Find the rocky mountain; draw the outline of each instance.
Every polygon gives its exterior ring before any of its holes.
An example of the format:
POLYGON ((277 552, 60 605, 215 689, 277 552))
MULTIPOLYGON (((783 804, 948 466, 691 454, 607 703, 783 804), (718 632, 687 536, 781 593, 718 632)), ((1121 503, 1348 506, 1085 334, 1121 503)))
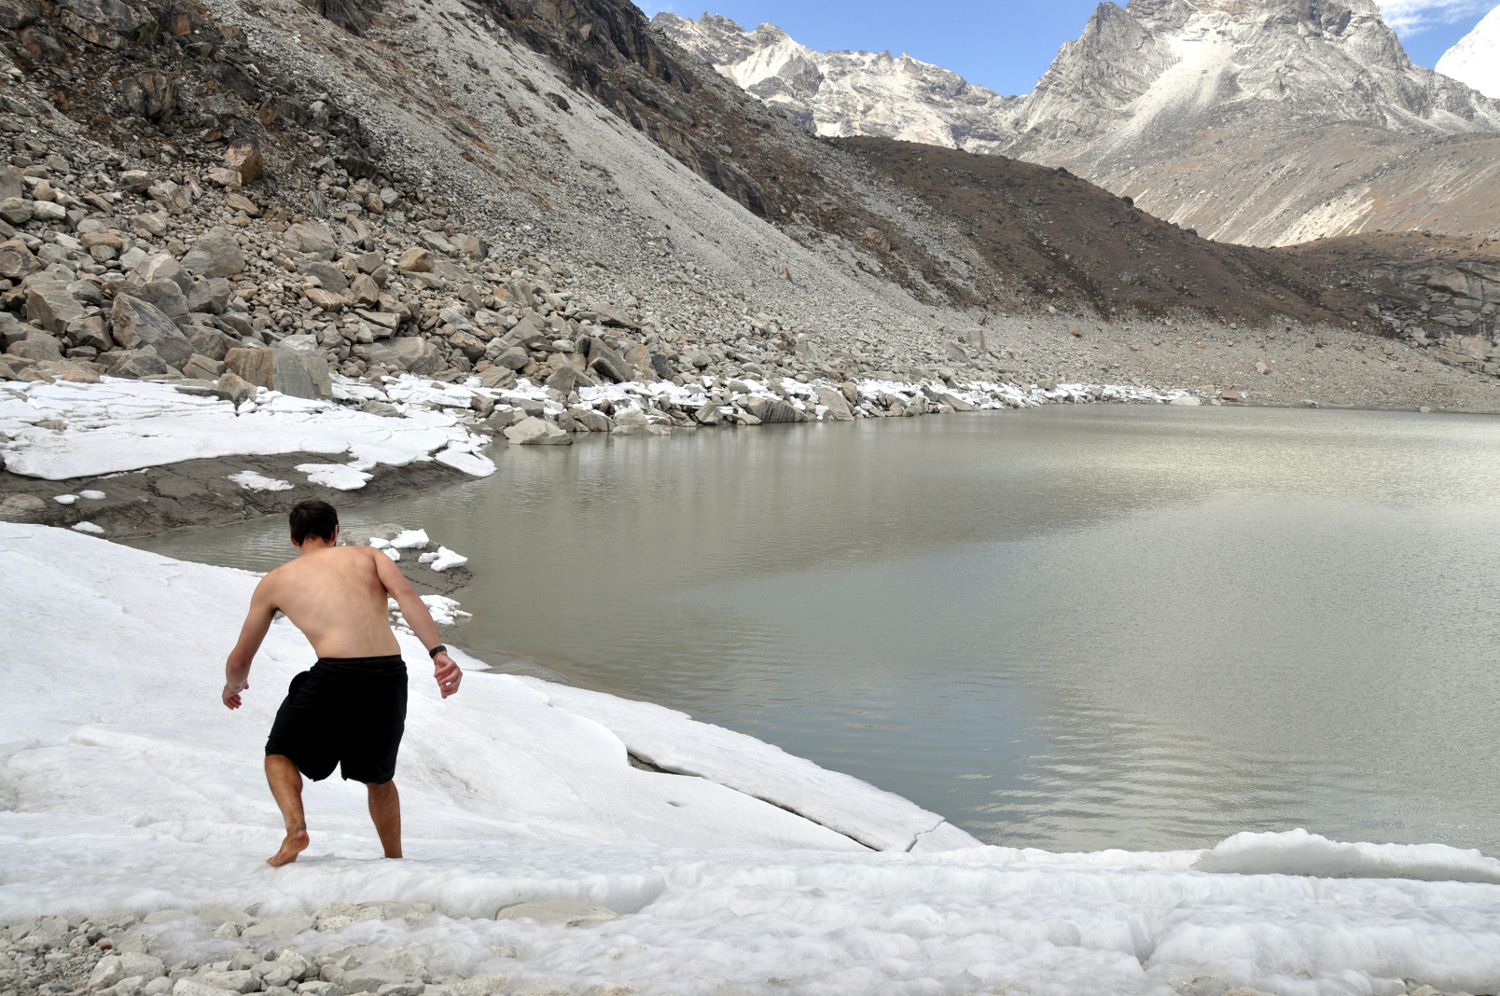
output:
POLYGON ((1012 140, 1010 121, 1020 101, 969 83, 949 70, 902 55, 894 58, 889 52, 816 52, 796 42, 777 26, 766 24, 748 32, 726 17, 706 13, 696 22, 664 11, 652 23, 684 49, 706 60, 719 72, 770 105, 787 111, 793 121, 828 137, 873 136, 986 152, 996 151, 1012 140))
MULTIPOLYGON (((1461 83, 1412 64, 1372 0, 1134 0, 1126 7, 1102 3, 1078 40, 1067 42, 1032 94, 1012 101, 996 98, 985 105, 993 117, 981 143, 956 136, 942 143, 1065 167, 1171 221, 1224 241, 1271 246, 1366 231, 1432 229, 1460 234, 1500 234, 1500 106, 1461 83)), ((768 26, 737 37, 721 19, 711 26, 659 14, 661 30, 739 80, 773 37, 785 52, 795 43, 768 26)), ((820 133, 862 133, 917 114, 891 106, 905 91, 891 83, 864 80, 861 92, 869 98, 858 114, 847 113, 845 101, 801 97, 820 133)), ((979 134, 971 124, 954 122, 953 136, 979 134)), ((937 102, 927 109, 944 116, 948 108, 937 102)), ((799 76, 804 93, 816 78, 799 76)))
POLYGON ((1492 98, 1500 99, 1500 7, 1496 7, 1467 35, 1441 57, 1436 66, 1436 71, 1458 80, 1492 98))
MULTIPOLYGON (((1331 267, 1291 254, 1210 242, 1061 169, 878 138, 820 140, 686 53, 624 0, 389 0, 379 4, 154 0, 0 0, 0 131, 9 150, 0 178, 0 378, 130 376, 290 385, 325 395, 330 373, 373 379, 404 371, 451 382, 474 376, 501 391, 524 375, 569 406, 588 382, 667 381, 714 385, 794 379, 822 391, 861 379, 953 382, 1226 384, 1255 371, 1260 345, 1244 329, 1272 328, 1291 361, 1323 364, 1349 404, 1380 397, 1472 406, 1461 380, 1430 394, 1432 362, 1379 361, 1383 386, 1345 376, 1321 346, 1401 330, 1412 342, 1491 341, 1500 288, 1489 253, 1446 245, 1442 275, 1407 278, 1433 252, 1413 240, 1397 274, 1379 245, 1331 267)), ((1256 388, 1305 398, 1304 379, 1256 388)), ((580 408, 567 425, 600 424, 580 408)), ((1475 377, 1484 399, 1495 382, 1475 377)))

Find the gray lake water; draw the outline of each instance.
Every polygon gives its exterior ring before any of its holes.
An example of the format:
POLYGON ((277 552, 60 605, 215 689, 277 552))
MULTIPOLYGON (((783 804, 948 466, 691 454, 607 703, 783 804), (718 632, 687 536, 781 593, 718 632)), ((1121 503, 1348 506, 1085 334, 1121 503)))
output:
MULTIPOLYGON (((1207 846, 1237 831, 1305 828, 1343 840, 1451 843, 1500 854, 1500 418, 1370 412, 1090 407, 647 437, 586 438, 573 447, 499 450, 497 475, 430 495, 346 512, 345 525, 400 521, 469 556, 477 580, 462 593, 470 645, 564 661, 577 678, 746 732, 915 800, 991 843, 1065 850, 1207 846)), ((265 570, 290 552, 279 520, 152 541, 163 554, 265 570)))

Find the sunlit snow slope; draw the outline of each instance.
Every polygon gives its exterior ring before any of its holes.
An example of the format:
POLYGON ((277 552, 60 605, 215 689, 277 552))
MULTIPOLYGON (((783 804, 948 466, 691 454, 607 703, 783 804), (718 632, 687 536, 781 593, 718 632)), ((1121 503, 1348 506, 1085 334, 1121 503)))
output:
MULTIPOLYGON (((221 666, 255 577, 241 572, 174 561, 65 531, 0 523, 0 916, 258 904, 259 916, 336 900, 431 901, 439 914, 408 928, 398 920, 257 941, 266 949, 288 940, 311 953, 332 942, 413 950, 441 974, 504 973, 513 992, 830 993, 1037 992, 1170 993, 1189 979, 1201 993, 1242 985, 1297 994, 1402 993, 1408 977, 1451 991, 1496 992, 1500 978, 1500 861, 1448 848, 1337 844, 1304 833, 1240 835, 1207 852, 1059 854, 972 845, 966 836, 900 799, 757 742, 653 706, 532 680, 471 671, 459 696, 441 702, 423 666, 413 666, 411 716, 400 771, 408 860, 380 861, 360 788, 333 780, 308 789, 313 845, 295 866, 274 871, 262 863, 281 835, 259 768, 264 734, 288 679, 311 659, 304 640, 285 622, 273 626, 238 714, 219 705, 221 666), (579 899, 611 907, 620 917, 577 929, 492 917, 515 901, 579 899), (632 768, 627 748, 702 778, 632 768)), ((203 954, 235 943, 204 935, 163 940, 203 954)), ((407 659, 423 660, 407 638, 407 659)))
POLYGON ((1465 83, 1489 97, 1500 100, 1500 5, 1487 14, 1473 30, 1443 55, 1435 66, 1436 71, 1465 83))

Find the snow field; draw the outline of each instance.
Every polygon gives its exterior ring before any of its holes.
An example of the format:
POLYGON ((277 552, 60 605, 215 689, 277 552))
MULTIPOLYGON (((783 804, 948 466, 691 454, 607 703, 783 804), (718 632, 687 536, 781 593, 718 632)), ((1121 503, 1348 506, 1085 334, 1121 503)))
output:
MULTIPOLYGON (((334 942, 351 946, 365 963, 411 954, 436 978, 503 973, 512 992, 585 993, 605 983, 664 993, 1217 993, 1234 984, 1295 996, 1400 993, 1407 977, 1450 991, 1496 992, 1500 974, 1500 861, 1448 847, 1341 844, 1304 833, 1238 835, 1207 851, 1075 854, 984 847, 909 802, 756 741, 655 706, 526 678, 470 671, 459 696, 441 702, 419 646, 403 635, 413 691, 400 770, 408 861, 382 862, 359 787, 331 779, 307 789, 313 844, 296 866, 274 871, 262 863, 280 839, 279 819, 260 772, 263 739, 289 678, 313 659, 304 639, 285 621, 275 624, 252 672, 243 710, 229 714, 218 701, 222 660, 233 642, 255 575, 167 559, 58 529, 0 524, 0 836, 0 917, 255 905, 257 916, 316 909, 326 902, 427 901, 438 913, 417 923, 369 922, 254 941, 260 951, 289 940, 311 956, 334 942), (610 907, 619 918, 576 928, 492 917, 504 905, 574 899, 610 907), (659 774, 630 766, 627 751, 690 775, 659 774)), ((245 940, 213 938, 217 922, 190 917, 142 929, 166 959, 226 957, 245 940)))

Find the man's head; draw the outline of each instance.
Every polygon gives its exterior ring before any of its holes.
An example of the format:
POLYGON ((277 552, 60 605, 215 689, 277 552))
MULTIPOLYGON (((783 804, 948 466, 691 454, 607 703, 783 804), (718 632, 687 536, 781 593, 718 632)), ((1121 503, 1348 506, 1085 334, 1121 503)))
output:
POLYGON ((335 542, 339 526, 338 515, 333 506, 323 500, 309 499, 296 504, 289 515, 292 544, 300 548, 310 540, 321 540, 330 544, 335 542))

